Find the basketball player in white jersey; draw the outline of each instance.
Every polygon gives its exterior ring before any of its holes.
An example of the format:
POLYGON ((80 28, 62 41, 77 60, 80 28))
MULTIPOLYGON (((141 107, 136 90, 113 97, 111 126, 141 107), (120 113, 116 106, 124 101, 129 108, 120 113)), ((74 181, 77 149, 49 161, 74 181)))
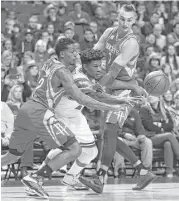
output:
MULTIPOLYGON (((136 66, 137 61, 139 54, 139 45, 137 39, 132 30, 132 26, 135 22, 136 18, 136 13, 135 9, 133 5, 123 4, 119 11, 118 21, 119 23, 118 27, 108 28, 103 34, 97 43, 94 47, 94 49, 105 50, 106 54, 106 69, 107 73, 99 82, 102 86, 107 88, 109 93, 117 96, 122 94, 126 96, 126 97, 134 95, 132 91, 136 92, 136 95, 145 95, 146 93, 144 89, 138 86, 133 76, 136 66)), ((133 165, 135 167, 139 170, 141 175, 139 183, 132 190, 140 190, 144 188, 155 179, 156 176, 145 168, 140 161, 136 159, 127 145, 118 140, 117 139, 117 134, 120 127, 121 129, 131 109, 131 105, 122 104, 120 112, 114 112, 110 111, 106 113, 105 123, 104 130, 104 145, 102 155, 101 163, 101 167, 97 173, 96 177, 87 178, 80 175, 79 179, 82 183, 98 193, 102 193, 104 184, 104 178, 111 163, 117 146, 117 151, 122 154, 125 158, 129 158, 133 165)))

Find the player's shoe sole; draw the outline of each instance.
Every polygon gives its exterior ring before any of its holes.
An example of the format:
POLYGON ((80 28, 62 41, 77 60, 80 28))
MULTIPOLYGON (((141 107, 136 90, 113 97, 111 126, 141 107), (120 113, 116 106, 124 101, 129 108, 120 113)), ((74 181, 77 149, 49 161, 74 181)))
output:
POLYGON ((21 181, 22 183, 33 191, 40 197, 48 199, 49 197, 49 196, 42 188, 39 184, 37 180, 31 176, 29 175, 25 176, 21 181))
POLYGON ((72 185, 64 181, 62 181, 63 184, 76 190, 89 190, 89 188, 85 186, 81 186, 81 187, 74 185, 72 185))
POLYGON ((148 172, 146 175, 142 176, 141 176, 140 180, 136 186, 131 189, 135 190, 141 190, 148 186, 148 185, 154 181, 157 177, 156 175, 151 172, 148 172))
POLYGON ((80 182, 91 189, 95 192, 99 194, 101 194, 103 191, 104 184, 101 182, 98 176, 89 177, 85 177, 81 175, 80 175, 78 179, 79 179, 80 182))

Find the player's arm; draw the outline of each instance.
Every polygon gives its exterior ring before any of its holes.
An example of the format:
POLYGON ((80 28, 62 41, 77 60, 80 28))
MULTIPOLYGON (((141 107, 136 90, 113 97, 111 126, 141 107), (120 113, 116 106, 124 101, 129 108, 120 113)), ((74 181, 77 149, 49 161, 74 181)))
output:
POLYGON ((131 59, 139 53, 139 47, 138 42, 134 39, 132 38, 125 42, 125 43, 122 48, 120 55, 117 56, 117 57, 112 64, 109 71, 99 82, 102 86, 105 86, 109 84, 112 84, 113 82, 116 78, 120 72, 128 63, 131 59))
POLYGON ((129 101, 125 99, 127 98, 125 97, 120 97, 111 95, 104 92, 103 93, 99 92, 95 92, 93 93, 88 93, 89 96, 101 102, 103 102, 109 104, 116 104, 129 103, 129 101))
POLYGON ((76 85, 73 80, 72 75, 69 70, 65 68, 60 68, 56 73, 57 76, 60 80, 61 81, 64 88, 69 95, 76 100, 79 104, 84 105, 91 108, 99 110, 118 110, 118 106, 110 105, 97 101, 81 92, 81 91, 76 85))
POLYGON ((107 39, 109 35, 113 29, 114 28, 109 28, 107 29, 106 29, 98 41, 94 46, 93 49, 99 50, 103 51, 105 48, 105 44, 107 39))

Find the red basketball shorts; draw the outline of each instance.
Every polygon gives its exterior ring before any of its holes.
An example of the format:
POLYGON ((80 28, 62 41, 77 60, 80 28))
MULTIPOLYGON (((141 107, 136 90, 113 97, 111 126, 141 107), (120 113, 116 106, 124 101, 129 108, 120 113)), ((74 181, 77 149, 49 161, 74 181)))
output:
POLYGON ((42 105, 38 103, 31 100, 27 102, 20 109, 15 121, 14 128, 14 130, 11 136, 9 148, 11 153, 17 155, 22 155, 22 154, 31 144, 39 136, 41 140, 46 142, 49 148, 52 149, 62 146, 67 147, 77 141, 74 135, 68 127, 62 122, 56 119, 53 113, 42 105))

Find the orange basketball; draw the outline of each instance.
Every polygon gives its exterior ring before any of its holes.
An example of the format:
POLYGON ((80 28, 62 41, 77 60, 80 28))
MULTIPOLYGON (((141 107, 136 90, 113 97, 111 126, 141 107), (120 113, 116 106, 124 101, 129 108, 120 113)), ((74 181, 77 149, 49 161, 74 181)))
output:
POLYGON ((145 77, 144 82, 144 86, 145 90, 150 94, 148 95, 156 96, 160 96, 164 94, 169 90, 170 86, 170 82, 166 74, 165 74, 161 71, 154 71, 150 73, 145 77))

